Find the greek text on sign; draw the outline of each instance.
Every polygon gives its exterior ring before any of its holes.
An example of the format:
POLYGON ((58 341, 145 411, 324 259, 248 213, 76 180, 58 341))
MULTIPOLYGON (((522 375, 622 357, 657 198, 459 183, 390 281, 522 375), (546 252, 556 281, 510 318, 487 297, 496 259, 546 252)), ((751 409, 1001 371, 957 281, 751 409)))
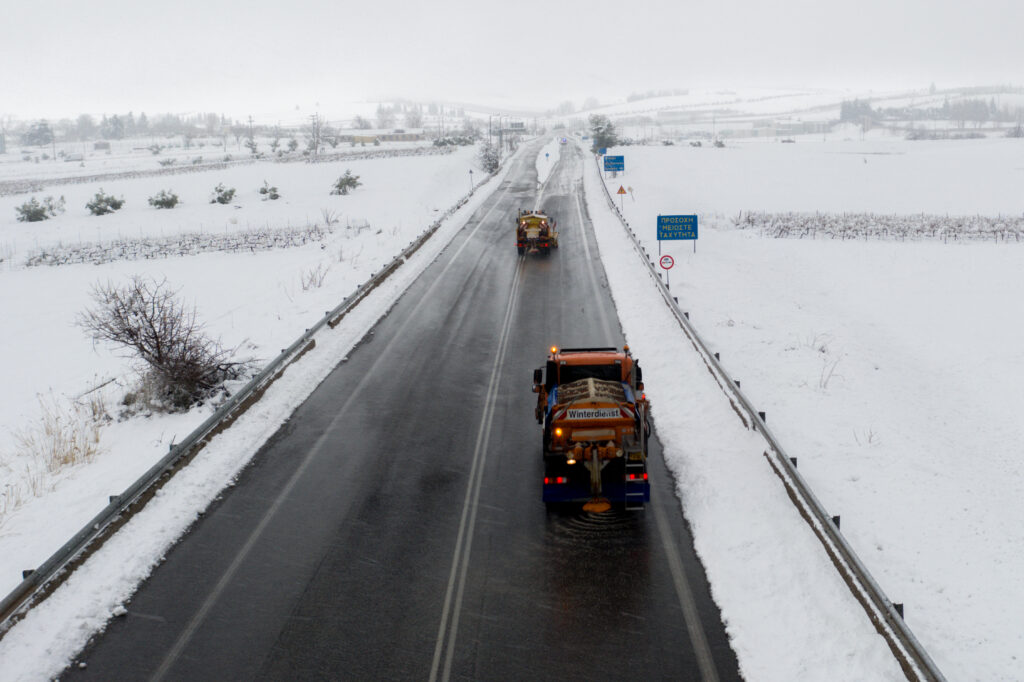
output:
POLYGON ((624 171, 624 156, 604 156, 604 171, 624 171))
POLYGON ((567 416, 569 420, 615 419, 622 416, 618 408, 595 408, 591 409, 568 409, 567 416))
POLYGON ((659 241, 664 240, 696 240, 698 237, 698 219, 697 215, 659 215, 657 219, 657 238, 659 241))
POLYGON ((660 258, 660 265, 663 269, 667 270, 671 269, 674 265, 674 259, 669 255, 665 255, 660 258))

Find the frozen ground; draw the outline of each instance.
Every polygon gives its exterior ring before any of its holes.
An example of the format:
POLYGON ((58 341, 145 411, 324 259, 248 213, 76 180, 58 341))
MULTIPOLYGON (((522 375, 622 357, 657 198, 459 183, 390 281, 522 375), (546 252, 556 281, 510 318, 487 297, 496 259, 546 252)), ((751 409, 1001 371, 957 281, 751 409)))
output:
POLYGON ((102 398, 108 414, 118 416, 118 401, 135 379, 132 364, 113 348, 93 344, 75 324, 75 316, 91 304, 90 287, 97 282, 123 283, 134 274, 163 279, 197 309, 210 334, 243 357, 267 362, 412 240, 441 213, 468 192, 471 167, 479 180, 487 176, 476 165, 473 148, 462 148, 450 155, 372 160, 334 164, 255 164, 219 171, 120 181, 102 187, 105 192, 125 197, 127 204, 114 215, 90 216, 83 205, 99 188, 89 184, 66 186, 67 211, 52 221, 17 223, 13 207, 26 200, 25 194, 0 198, 0 242, 6 254, 0 266, 0 314, 6 322, 0 348, 9 361, 0 402, 0 592, 15 586, 22 569, 36 566, 100 508, 106 496, 119 491, 204 418, 204 414, 152 417, 101 427, 101 452, 95 465, 51 475, 17 448, 16 434, 37 429, 41 410, 38 397, 67 414, 94 398, 102 398), (34 249, 79 239, 97 242, 193 232, 218 233, 325 223, 323 211, 333 212, 335 222, 326 238, 292 249, 113 262, 109 264, 27 268, 20 264, 34 249), (23 524, 28 517, 45 518, 53 498, 73 489, 77 504, 61 504, 62 513, 39 530, 23 524), (173 187, 185 203, 172 210, 157 210, 148 205, 145 198, 164 187, 173 187), (349 196, 330 196, 330 185, 349 167, 364 183, 349 196), (218 182, 239 189, 231 205, 209 204, 209 193, 218 182), (257 190, 267 177, 283 195, 276 201, 261 201, 257 190), (317 270, 325 274, 320 286, 302 284, 317 270), (91 488, 97 480, 103 481, 101 491, 91 488))
MULTIPOLYGON (((655 229, 657 214, 699 214, 700 238, 694 242, 663 242, 663 251, 676 259, 669 279, 680 304, 755 405, 767 412, 768 422, 830 513, 841 515, 843 532, 893 601, 906 603, 906 620, 950 680, 1020 680, 1024 639, 1020 626, 1024 594, 1018 587, 1024 570, 1024 463, 1021 459, 1024 363, 1024 325, 1015 311, 1024 296, 1024 244, 806 240, 776 240, 730 227, 740 210, 1020 215, 1021 143, 1004 139, 932 142, 881 140, 828 143, 801 137, 796 144, 732 143, 725 149, 627 147, 608 151, 625 155, 626 174, 605 181, 613 193, 621 184, 633 189, 623 203, 625 216, 653 253, 658 253, 655 229)), ((694 457, 679 459, 683 500, 702 490, 694 457)), ((715 532, 696 521, 694 530, 702 556, 715 553, 707 537, 715 532)), ((717 599, 725 582, 714 564, 708 568, 717 599)), ((642 338, 664 339, 639 323, 627 332, 642 338)), ((668 429, 656 406, 660 434, 668 429)), ((677 444, 691 442, 681 428, 677 444)))
MULTIPOLYGON (((673 291, 780 438, 829 510, 842 515, 844 532, 893 600, 905 602, 908 622, 950 679, 1009 680, 1019 677, 1020 630, 1013 619, 1024 605, 1013 581, 1021 572, 1021 471, 1013 456, 1022 436, 1013 416, 1020 413, 1021 325, 1006 313, 1020 296, 1021 249, 1005 245, 768 240, 730 228, 730 216, 742 209, 920 211, 959 210, 985 213, 1014 210, 1011 197, 990 203, 977 184, 1000 186, 1012 166, 1012 150, 983 141, 915 144, 886 150, 904 166, 887 171, 888 186, 857 170, 875 160, 876 142, 860 145, 756 145, 714 149, 625 148, 627 175, 607 182, 633 187, 624 207, 633 226, 649 225, 650 247, 657 213, 700 213, 701 235, 695 255, 689 242, 674 245, 673 291), (906 179, 916 173, 939 177, 934 165, 959 178, 934 187, 906 179)), ((645 366, 657 426, 686 511, 745 676, 753 680, 826 679, 900 679, 900 672, 802 525, 762 457, 756 440, 739 433, 674 345, 680 337, 651 306, 630 305, 652 293, 596 190, 597 174, 587 173, 590 210, 627 336, 645 366)), ((5 265, 0 271, 1 313, 21 325, 2 338, 9 356, 36 363, 35 373, 16 374, 3 390, 5 425, 31 422, 34 393, 49 387, 63 401, 112 376, 124 381, 127 365, 103 347, 94 350, 68 319, 88 301, 84 288, 99 277, 115 279, 143 267, 181 285, 215 333, 267 360, 424 227, 417 215, 445 208, 468 190, 469 151, 464 156, 348 163, 306 183, 271 179, 287 198, 332 180, 349 165, 367 184, 350 197, 330 197, 316 189, 282 221, 334 205, 372 225, 370 231, 341 230, 327 243, 283 251, 38 269, 5 265), (323 288, 301 291, 300 273, 323 263, 332 264, 323 288), (397 215, 409 215, 410 233, 387 234, 397 215), (372 199, 363 192, 382 185, 392 189, 372 199), (436 177, 434 190, 407 191, 436 177), (421 176, 402 168, 422 163, 421 176)), ((180 477, 109 546, 104 562, 84 570, 0 642, 1 679, 41 679, 53 674, 118 606, 181 530, 243 463, 316 379, 399 294, 404 278, 362 305, 352 328, 317 342, 326 351, 269 394, 249 420, 232 428, 234 446, 207 450, 194 475, 180 477)), ((107 500, 206 415, 135 419, 103 428, 105 455, 58 478, 45 498, 19 506, 0 528, 0 592, 14 587, 22 569, 37 564, 107 500)), ((485 193, 479 192, 437 239, 449 238, 485 193)), ((188 190, 198 204, 216 181, 210 175, 188 190)), ((23 227, 0 205, 0 230, 23 227)), ((256 178, 239 175, 227 179, 254 192, 256 178)), ((112 188, 130 199, 147 190, 112 188)), ((223 206, 202 207, 223 222, 223 206)))

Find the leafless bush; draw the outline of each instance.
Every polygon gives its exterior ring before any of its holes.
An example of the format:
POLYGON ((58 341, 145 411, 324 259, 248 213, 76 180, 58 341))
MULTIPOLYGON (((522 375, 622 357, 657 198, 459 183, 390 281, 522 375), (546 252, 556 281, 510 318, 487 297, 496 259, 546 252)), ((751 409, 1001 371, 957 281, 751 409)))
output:
POLYGON ((322 286, 330 267, 323 264, 319 264, 314 268, 304 271, 301 275, 301 283, 303 291, 307 291, 314 288, 319 288, 322 286))
POLYGON ((49 474, 56 474, 67 467, 93 460, 100 450, 99 443, 99 430, 103 420, 93 418, 90 409, 74 405, 63 407, 52 395, 49 399, 39 396, 42 415, 38 423, 17 431, 14 435, 18 451, 30 461, 37 463, 49 474))
POLYGON ((324 208, 326 209, 321 209, 321 213, 324 220, 325 226, 329 228, 338 223, 339 219, 338 212, 334 210, 324 208))
POLYGON ((192 255, 209 252, 251 252, 301 246, 314 241, 323 241, 333 232, 316 224, 303 227, 272 229, 268 228, 225 233, 188 233, 165 236, 130 239, 126 238, 100 243, 57 244, 49 247, 30 251, 24 263, 28 266, 48 265, 53 266, 80 263, 100 264, 120 260, 145 260, 192 255))
POLYGON ((41 416, 37 421, 22 427, 13 433, 14 446, 10 458, 0 458, 0 527, 9 515, 35 497, 40 497, 52 489, 58 475, 66 468, 91 461, 101 452, 99 428, 110 420, 103 397, 96 395, 87 400, 67 403, 51 395, 38 397, 41 408, 41 416))
POLYGON ((870 428, 860 434, 855 430, 854 435, 855 442, 862 447, 874 447, 880 445, 880 437, 870 428))
POLYGON ((165 279, 160 282, 134 275, 126 286, 97 283, 92 288, 91 295, 97 306, 78 315, 77 323, 95 340, 107 341, 133 352, 144 363, 157 387, 159 399, 168 410, 186 409, 210 394, 224 381, 239 377, 245 368, 239 363, 230 361, 232 351, 223 349, 219 343, 205 335, 194 308, 190 309, 178 300, 177 293, 169 288, 165 279))
POLYGON ((822 359, 822 367, 818 385, 820 389, 827 389, 831 381, 834 377, 841 376, 835 374, 836 369, 842 358, 832 358, 826 357, 822 359))
POLYGON ((985 216, 981 215, 966 216, 919 214, 831 213, 772 213, 748 211, 732 219, 732 225, 738 229, 758 229, 762 235, 774 238, 824 238, 844 240, 869 239, 910 241, 927 240, 940 240, 944 242, 973 241, 1017 242, 1024 241, 1024 216, 1012 215, 985 216))

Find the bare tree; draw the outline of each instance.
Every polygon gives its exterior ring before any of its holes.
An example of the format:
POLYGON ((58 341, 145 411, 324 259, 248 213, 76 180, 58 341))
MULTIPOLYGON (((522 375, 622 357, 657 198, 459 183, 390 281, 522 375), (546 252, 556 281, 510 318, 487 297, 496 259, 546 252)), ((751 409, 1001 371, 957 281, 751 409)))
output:
POLYGON ((383 104, 379 104, 376 113, 376 119, 378 128, 383 129, 391 128, 394 124, 395 120, 395 113, 393 108, 384 106, 383 104))
POLYGON ((225 380, 238 377, 244 369, 242 364, 230 361, 231 352, 205 335, 194 308, 188 309, 177 297, 177 291, 170 290, 166 280, 158 281, 135 275, 125 286, 97 283, 92 287, 91 295, 97 306, 79 315, 76 322, 95 340, 102 340, 130 350, 146 364, 158 390, 158 398, 172 409, 184 409, 208 395, 225 380))
POLYGON ((413 108, 408 109, 404 114, 405 126, 410 129, 418 129, 423 127, 423 117, 418 107, 414 104, 413 108))
POLYGON ((324 123, 317 112, 310 116, 310 123, 306 130, 309 137, 307 148, 315 158, 318 154, 323 141, 324 123))

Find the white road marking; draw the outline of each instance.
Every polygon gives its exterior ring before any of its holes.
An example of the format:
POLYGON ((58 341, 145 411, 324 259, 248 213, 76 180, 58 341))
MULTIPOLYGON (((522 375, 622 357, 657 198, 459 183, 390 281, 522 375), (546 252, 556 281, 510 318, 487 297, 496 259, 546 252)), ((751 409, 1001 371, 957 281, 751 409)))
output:
MULTIPOLYGON (((309 465, 321 450, 324 443, 356 397, 362 395, 365 386, 396 341, 404 336, 404 330, 416 316, 414 309, 387 343, 327 428, 311 449, 263 516, 218 582, 189 622, 150 679, 154 682, 159 682, 164 679, 229 583, 309 465)), ((462 242, 451 258, 425 292, 424 298, 429 298, 431 293, 439 284, 453 264, 504 197, 508 190, 500 190, 498 198, 484 216, 462 242)))
MULTIPOLYGON (((664 511, 660 506, 649 502, 648 507, 654 514, 658 536, 662 544, 669 564, 669 568, 692 646, 701 672, 702 678, 705 682, 718 682, 717 672, 691 589, 689 585, 679 556, 679 552, 664 511)), ((594 289, 595 300, 599 300, 601 293, 598 288, 594 265, 590 257, 581 205, 582 191, 576 193, 577 208, 591 282, 594 289)), ((598 306, 602 324, 609 339, 615 338, 602 306, 598 306)))
POLYGON ((478 431, 449 579, 446 592, 429 681, 435 682, 438 678, 442 655, 444 650, 444 663, 440 679, 447 682, 450 678, 459 621, 469 563, 483 473, 500 385, 500 371, 503 366, 511 335, 513 314, 521 281, 524 261, 520 260, 517 265, 506 307, 505 315, 493 364, 485 400, 485 407, 478 431), (448 629, 449 617, 452 625, 448 629))

